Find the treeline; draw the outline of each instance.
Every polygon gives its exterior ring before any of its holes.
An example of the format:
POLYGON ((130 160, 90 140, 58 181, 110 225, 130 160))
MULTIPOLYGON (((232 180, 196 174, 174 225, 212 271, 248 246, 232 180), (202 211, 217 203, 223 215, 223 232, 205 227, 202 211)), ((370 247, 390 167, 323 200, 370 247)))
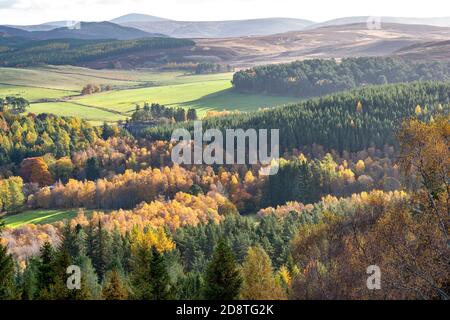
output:
POLYGON ((232 81, 235 89, 242 92, 277 94, 286 94, 304 97, 310 97, 323 95, 369 85, 432 80, 441 81, 450 80, 450 62, 416 62, 390 57, 363 57, 361 58, 346 58, 339 62, 333 59, 329 60, 319 59, 292 62, 288 64, 276 64, 257 67, 235 73, 232 81))
POLYGON ((168 107, 157 103, 153 103, 150 105, 147 103, 145 103, 143 108, 137 105, 131 117, 131 121, 134 122, 162 121, 162 119, 166 119, 169 122, 178 122, 193 121, 198 119, 196 110, 191 108, 187 110, 183 108, 168 107))
POLYGON ((194 45, 193 41, 185 39, 163 38, 147 38, 149 39, 126 40, 91 40, 69 39, 61 39, 38 41, 31 41, 17 45, 11 45, 8 49, 0 53, 0 66, 12 67, 19 66, 29 66, 39 64, 51 64, 55 65, 68 64, 73 64, 86 62, 112 55, 122 54, 142 50, 166 49, 190 46, 194 45))
MULTIPOLYGON (((203 129, 216 128, 222 130, 230 128, 255 129, 280 129, 280 148, 282 152, 296 148, 301 148, 315 143, 324 146, 327 150, 334 149, 340 152, 347 151, 353 152, 372 147, 382 148, 386 145, 396 145, 395 133, 398 129, 398 124, 408 117, 416 116, 424 120, 430 120, 438 114, 448 114, 450 101, 450 82, 418 82, 418 83, 378 86, 370 87, 303 101, 295 105, 286 106, 263 110, 253 113, 243 113, 220 117, 209 118, 203 122, 203 129)), ((175 127, 184 127, 193 132, 193 123, 188 123, 150 128, 142 131, 140 136, 153 140, 169 140, 175 127)))
POLYGON ((227 72, 232 72, 233 68, 229 65, 218 64, 214 63, 199 63, 195 68, 195 74, 209 74, 227 72))

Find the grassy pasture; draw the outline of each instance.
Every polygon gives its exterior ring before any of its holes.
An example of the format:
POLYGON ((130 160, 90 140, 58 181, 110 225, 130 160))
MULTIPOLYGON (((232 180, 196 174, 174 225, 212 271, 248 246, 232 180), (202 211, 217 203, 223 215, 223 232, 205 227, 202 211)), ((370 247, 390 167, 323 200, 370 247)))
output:
MULTIPOLYGON (((27 211, 16 215, 8 216, 4 219, 6 227, 13 228, 17 228, 27 224, 48 224, 67 219, 72 219, 76 217, 78 213, 78 210, 33 210, 31 211, 27 211)), ((84 211, 88 215, 92 213, 91 211, 84 211)))
POLYGON ((91 121, 99 123, 108 122, 115 122, 119 120, 123 120, 127 118, 122 115, 95 108, 83 106, 75 103, 67 102, 54 102, 49 103, 40 103, 32 104, 28 111, 36 114, 45 113, 51 113, 60 116, 69 116, 81 118, 91 121))
POLYGON ((32 102, 30 112, 37 113, 52 113, 63 116, 76 116, 90 121, 96 125, 105 122, 113 122, 124 119, 134 111, 136 104, 151 103, 158 103, 173 107, 196 108, 200 117, 210 110, 220 111, 227 110, 255 111, 260 108, 269 107, 296 102, 298 99, 294 97, 268 96, 259 94, 242 94, 234 92, 231 88, 232 73, 204 75, 193 75, 175 71, 165 72, 157 72, 149 70, 95 70, 86 68, 69 66, 48 66, 36 68, 0 68, 0 96, 19 95, 32 102), (89 83, 100 85, 112 85, 115 90, 80 97, 81 88, 89 83), (60 100, 55 102, 38 102, 45 98, 60 100))
POLYGON ((77 95, 78 92, 59 89, 49 89, 43 88, 22 86, 10 85, 5 85, 0 83, 0 97, 11 96, 20 96, 26 99, 31 102, 42 99, 57 99, 69 96, 77 95))

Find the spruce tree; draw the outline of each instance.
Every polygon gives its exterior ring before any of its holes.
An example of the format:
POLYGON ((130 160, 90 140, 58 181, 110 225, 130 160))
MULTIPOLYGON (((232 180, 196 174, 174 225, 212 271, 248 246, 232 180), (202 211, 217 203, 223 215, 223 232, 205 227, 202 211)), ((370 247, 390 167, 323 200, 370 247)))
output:
POLYGON ((54 250, 52 246, 49 242, 45 242, 40 251, 40 262, 38 266, 38 274, 37 278, 38 282, 38 298, 43 299, 51 299, 51 292, 50 294, 51 287, 54 282, 56 276, 55 267, 55 254, 54 250))
POLYGON ((100 280, 103 280, 107 270, 110 265, 111 259, 111 241, 109 233, 103 229, 103 224, 99 219, 97 226, 92 233, 92 239, 91 244, 92 246, 90 255, 93 265, 100 280))
POLYGON ((136 249, 133 258, 132 287, 133 285, 133 298, 140 300, 152 300, 153 298, 151 282, 152 281, 150 269, 151 268, 152 254, 151 248, 146 246, 140 245, 136 249))
POLYGON ((171 288, 170 279, 165 262, 164 257, 157 249, 153 247, 152 251, 152 255, 150 265, 150 269, 151 287, 152 295, 154 300, 168 300, 172 298, 172 293, 171 288))
POLYGON ((204 298, 210 300, 233 300, 238 297, 242 282, 242 279, 232 251, 225 241, 221 240, 215 249, 212 260, 209 264, 206 271, 204 293, 204 298))

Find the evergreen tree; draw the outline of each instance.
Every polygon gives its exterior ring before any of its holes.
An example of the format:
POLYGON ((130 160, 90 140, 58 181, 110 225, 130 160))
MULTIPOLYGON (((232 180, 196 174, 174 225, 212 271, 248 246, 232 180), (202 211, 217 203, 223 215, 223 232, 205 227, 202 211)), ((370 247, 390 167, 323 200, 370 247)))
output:
POLYGON ((96 180, 100 177, 100 166, 99 161, 96 157, 92 157, 87 160, 86 165, 85 171, 86 177, 89 180, 95 181, 96 180))
POLYGON ((171 289, 170 279, 165 262, 164 257, 157 249, 153 247, 150 265, 151 290, 152 294, 154 300, 169 300, 173 297, 171 289))
POLYGON ((40 262, 38 266, 38 274, 37 278, 38 282, 38 298, 43 299, 51 299, 51 292, 50 294, 51 287, 54 282, 56 276, 55 267, 55 254, 54 250, 52 246, 49 242, 45 242, 40 251, 40 262))
POLYGON ((98 277, 93 266, 90 258, 84 255, 82 255, 76 260, 76 264, 80 267, 82 274, 81 283, 81 287, 82 293, 76 293, 75 299, 82 300, 80 297, 83 295, 90 297, 87 299, 96 299, 100 298, 101 294, 101 287, 98 281, 98 277))
POLYGON ((152 249, 148 247, 143 245, 138 245, 133 256, 133 270, 132 274, 133 296, 135 299, 142 300, 153 300, 153 294, 151 282, 152 282, 151 268, 152 256, 152 249))
POLYGON ((92 231, 92 239, 91 244, 92 246, 90 255, 92 262, 100 281, 102 281, 109 266, 111 261, 111 242, 109 233, 105 229, 104 231, 102 223, 99 219, 97 226, 92 231))
POLYGON ((51 290, 50 291, 52 299, 59 300, 66 300, 71 299, 71 290, 68 289, 67 284, 67 280, 69 275, 67 273, 67 268, 72 265, 72 260, 67 249, 63 245, 56 254, 54 265, 54 270, 55 274, 54 283, 50 286, 51 290))
POLYGON ((212 260, 209 264, 206 271, 204 293, 204 298, 211 300, 233 300, 238 297, 242 282, 242 279, 232 251, 225 241, 221 240, 216 247, 212 260))

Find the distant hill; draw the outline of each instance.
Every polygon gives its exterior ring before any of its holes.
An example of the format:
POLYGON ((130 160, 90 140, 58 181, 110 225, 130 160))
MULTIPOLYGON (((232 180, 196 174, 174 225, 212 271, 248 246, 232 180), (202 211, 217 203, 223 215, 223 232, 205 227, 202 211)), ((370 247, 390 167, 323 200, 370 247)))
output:
POLYGON ((59 27, 51 30, 43 31, 26 31, 21 29, 8 27, 4 26, 0 26, 0 34, 20 37, 36 40, 63 39, 83 39, 87 40, 106 39, 128 40, 135 39, 153 37, 163 37, 166 35, 160 34, 150 33, 137 29, 123 26, 109 22, 81 22, 73 24, 68 27, 59 27))
POLYGON ((187 39, 177 39, 164 37, 129 40, 97 40, 75 39, 58 39, 17 41, 17 39, 25 39, 17 37, 0 38, 0 66, 11 67, 20 67, 39 65, 43 64, 56 65, 68 64, 73 65, 81 65, 98 60, 106 61, 106 65, 101 66, 105 68, 122 68, 122 62, 116 59, 117 56, 130 54, 132 56, 143 51, 147 54, 180 48, 191 48, 196 44, 192 41, 187 39))
POLYGON ((30 37, 29 32, 19 29, 7 26, 0 26, 0 38, 13 37, 19 37, 26 38, 30 37))
POLYGON ((171 21, 168 19, 162 18, 144 14, 133 13, 125 15, 124 15, 109 21, 111 22, 119 24, 133 22, 148 22, 167 21, 171 21))
MULTIPOLYGON (((424 25, 442 27, 450 27, 450 17, 430 18, 415 18, 393 17, 380 17, 380 22, 388 24, 394 23, 398 24, 415 25, 424 25)), ((366 16, 360 16, 356 17, 348 17, 340 18, 318 23, 305 27, 305 29, 311 29, 324 27, 329 26, 336 26, 353 24, 366 23, 372 17, 366 16)))
POLYGON ((126 40, 159 36, 164 36, 161 34, 150 33, 137 29, 123 26, 109 22, 81 22, 69 28, 65 27, 59 28, 49 31, 44 31, 32 32, 36 37, 43 40, 48 39, 68 38, 77 39, 109 39, 126 40))
POLYGON ((301 30, 315 22, 300 19, 278 18, 268 18, 266 19, 256 19, 248 20, 200 22, 184 21, 150 21, 128 20, 124 22, 118 22, 122 25, 135 28, 152 33, 162 33, 172 37, 185 38, 224 38, 249 36, 268 35, 301 30))
POLYGON ((412 45, 398 50, 395 54, 404 58, 412 60, 421 61, 450 61, 450 39, 445 41, 439 41, 425 42, 412 45))

